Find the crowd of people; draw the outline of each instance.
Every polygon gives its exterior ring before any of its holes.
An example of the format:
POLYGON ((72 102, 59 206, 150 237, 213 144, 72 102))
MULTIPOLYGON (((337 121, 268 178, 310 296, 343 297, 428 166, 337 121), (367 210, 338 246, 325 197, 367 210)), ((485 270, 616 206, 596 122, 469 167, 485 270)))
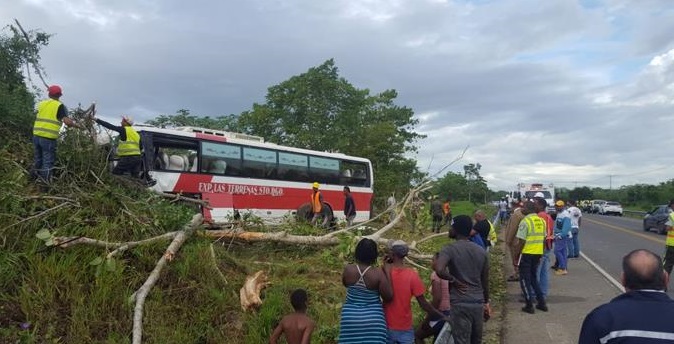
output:
MULTIPOLYGON (((360 239, 354 251, 355 262, 345 266, 342 275, 342 283, 346 289, 346 299, 342 306, 338 343, 424 343, 424 339, 437 336, 448 321, 454 343, 482 343, 483 322, 491 317, 491 308, 489 302, 489 267, 487 246, 476 244, 473 238, 482 238, 483 233, 488 243, 493 226, 482 211, 476 211, 472 218, 466 215, 459 215, 453 218, 450 224, 449 236, 455 240, 435 254, 431 263, 430 289, 431 299, 426 298, 426 286, 415 269, 404 262, 410 250, 407 244, 400 240, 390 241, 380 260, 378 243, 368 238, 360 239), (412 303, 414 299, 425 313, 424 319, 418 325, 413 324, 412 303)), ((270 342, 275 344, 281 334, 286 333, 287 343, 308 343, 307 337, 314 328, 313 322, 306 318, 306 309, 303 302, 297 301, 296 293, 303 295, 304 290, 294 291, 291 301, 295 312, 283 318, 272 334, 270 342)))

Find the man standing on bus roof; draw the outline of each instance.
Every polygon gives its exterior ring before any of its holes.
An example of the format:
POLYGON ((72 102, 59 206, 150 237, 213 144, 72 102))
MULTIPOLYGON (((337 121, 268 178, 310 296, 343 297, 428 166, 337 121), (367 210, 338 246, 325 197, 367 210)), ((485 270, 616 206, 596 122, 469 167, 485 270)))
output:
MULTIPOLYGON (((323 206, 323 198, 319 189, 320 185, 318 182, 314 182, 312 185, 313 192, 311 196, 311 203, 312 207, 313 215, 311 222, 312 225, 316 225, 318 219, 322 216, 323 206)), ((323 216, 322 226, 326 226, 328 218, 327 216, 323 216)))
POLYGON ((351 194, 349 186, 344 186, 343 191, 345 197, 344 212, 346 219, 347 227, 352 226, 356 213, 355 203, 351 194))
POLYGON ((136 130, 132 128, 133 120, 128 116, 122 116, 121 126, 116 126, 101 119, 95 118, 96 123, 119 134, 119 140, 116 153, 119 160, 112 172, 113 174, 122 175, 128 172, 135 178, 140 178, 141 162, 140 136, 136 130))
POLYGON ((33 132, 34 160, 34 165, 31 171, 31 177, 37 179, 43 183, 49 184, 56 156, 57 140, 63 122, 69 127, 75 127, 82 128, 81 126, 68 117, 68 112, 65 106, 59 100, 62 95, 62 90, 60 86, 56 85, 48 86, 48 94, 49 98, 40 102, 37 107, 37 115, 34 123, 33 132))

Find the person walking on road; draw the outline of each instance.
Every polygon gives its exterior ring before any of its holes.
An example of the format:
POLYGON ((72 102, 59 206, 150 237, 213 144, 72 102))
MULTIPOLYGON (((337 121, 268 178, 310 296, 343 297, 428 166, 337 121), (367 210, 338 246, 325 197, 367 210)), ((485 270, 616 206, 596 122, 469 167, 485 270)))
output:
MULTIPOLYGON (((536 274, 539 285, 544 299, 547 299, 549 288, 549 281, 548 270, 550 267, 550 254, 549 254, 553 247, 554 236, 553 234, 554 222, 550 215, 546 212, 547 202, 544 198, 535 198, 534 201, 537 214, 541 219, 543 219, 546 225, 546 233, 544 245, 544 250, 536 274)), ((531 295, 535 295, 534 289, 530 289, 531 295)))
POLYGON ((579 229, 581 224, 582 214, 581 210, 577 206, 576 202, 570 199, 568 202, 570 206, 567 209, 570 217, 571 225, 571 237, 568 243, 568 258, 578 258, 580 253, 579 234, 579 229))
POLYGON ((349 186, 344 186, 343 191, 345 198, 344 209, 344 213, 346 220, 347 227, 352 226, 356 213, 355 203, 351 194, 349 186))
POLYGON ((440 201, 437 196, 433 196, 433 199, 430 206, 430 214, 432 217, 432 229, 434 233, 439 233, 442 225, 443 215, 443 207, 440 201))
POLYGON ((456 241, 442 248, 434 268, 435 273, 441 278, 449 281, 451 314, 450 321, 454 339, 456 344, 477 344, 482 343, 483 322, 491 315, 491 308, 489 302, 489 265, 487 252, 468 240, 473 225, 472 220, 468 215, 459 215, 453 218, 452 225, 449 233, 450 237, 455 237, 456 241))
POLYGON ((625 293, 614 298, 608 303, 597 307, 586 316, 583 322, 578 340, 578 344, 657 344, 674 343, 674 300, 665 293, 669 278, 669 274, 663 270, 660 257, 652 252, 644 249, 638 249, 629 253, 623 258, 622 267, 621 283, 625 288, 625 293))
POLYGON ((533 304, 535 298, 537 302, 536 309, 547 312, 548 308, 539 284, 537 272, 540 260, 544 252, 544 245, 546 233, 546 224, 544 220, 538 216, 534 202, 530 201, 525 201, 523 209, 524 219, 520 221, 516 237, 520 240, 518 247, 521 247, 518 261, 520 277, 520 284, 525 301, 525 306, 522 311, 532 314, 535 312, 533 304), (530 294, 532 289, 535 294, 530 294))
POLYGON ((513 211, 507 224, 505 234, 505 240, 506 246, 510 255, 511 261, 513 264, 514 273, 506 279, 510 282, 518 282, 519 280, 518 268, 516 263, 518 259, 519 252, 516 246, 517 243, 516 236, 517 231, 520 221, 524 218, 519 201, 517 199, 513 199, 512 205, 513 211))
POLYGON ((674 264, 674 200, 670 200, 669 206, 672 211, 670 211, 668 220, 666 223, 667 236, 666 241, 666 246, 663 266, 666 272, 671 275, 674 264))
POLYGON ((568 256, 568 242, 571 231, 571 221, 568 213, 564 207, 565 203, 561 200, 557 200, 555 204, 557 215, 555 221, 555 226, 554 233, 555 239, 554 246, 554 250, 556 261, 556 266, 553 267, 556 275, 566 275, 568 272, 567 268, 568 256))
POLYGON ((36 179, 46 186, 50 184, 57 152, 57 143, 62 123, 69 127, 83 128, 68 116, 68 112, 64 104, 60 102, 62 91, 61 87, 57 85, 48 86, 48 99, 41 101, 37 106, 37 114, 33 128, 34 163, 31 172, 31 178, 36 179))

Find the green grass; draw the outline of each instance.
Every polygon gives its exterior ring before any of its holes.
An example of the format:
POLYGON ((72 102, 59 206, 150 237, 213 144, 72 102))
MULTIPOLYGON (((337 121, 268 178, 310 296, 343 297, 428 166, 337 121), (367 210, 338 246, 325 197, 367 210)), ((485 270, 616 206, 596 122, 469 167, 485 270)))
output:
MULTIPOLYGON (((39 230, 46 229, 58 236, 80 235, 111 241, 138 240, 181 228, 192 215, 192 208, 177 205, 145 192, 126 189, 106 173, 100 174, 103 185, 90 172, 100 173, 104 159, 76 138, 68 138, 59 147, 59 166, 67 166, 50 195, 71 199, 74 204, 17 224, 21 220, 61 204, 63 200, 38 198, 35 188, 27 179, 26 168, 30 163, 30 145, 15 142, 0 149, 0 229, 0 343, 130 343, 133 305, 128 302, 129 296, 140 287, 167 247, 168 241, 131 249, 117 256, 113 264, 89 264, 109 252, 104 249, 86 246, 45 249, 44 242, 34 236, 39 230)), ((313 343, 337 343, 340 309, 346 293, 341 281, 342 267, 351 261, 355 242, 352 236, 342 236, 342 244, 332 247, 316 247, 270 243, 245 243, 227 240, 220 241, 214 246, 217 268, 226 276, 224 282, 215 270, 210 251, 212 240, 196 237, 190 238, 163 271, 157 284, 148 296, 145 306, 144 343, 263 343, 283 315, 292 311, 288 297, 295 288, 306 288, 310 297, 308 313, 319 325, 312 338, 313 343), (267 271, 271 284, 262 292, 263 304, 258 310, 243 312, 239 302, 239 291, 247 275, 259 270, 267 271)), ((421 216, 416 231, 405 220, 385 237, 415 241, 430 233, 430 220, 421 216)), ((450 241, 446 236, 419 244, 422 253, 433 254, 450 241)), ((323 233, 311 226, 298 225, 285 228, 289 233, 307 235, 323 233)), ((453 202, 453 214, 472 214, 476 206, 468 202, 453 202)), ((428 282, 430 270, 419 269, 422 279, 428 282)), ((420 320, 421 312, 415 304, 415 317, 420 320)), ((418 262, 427 267, 430 262, 418 262)))

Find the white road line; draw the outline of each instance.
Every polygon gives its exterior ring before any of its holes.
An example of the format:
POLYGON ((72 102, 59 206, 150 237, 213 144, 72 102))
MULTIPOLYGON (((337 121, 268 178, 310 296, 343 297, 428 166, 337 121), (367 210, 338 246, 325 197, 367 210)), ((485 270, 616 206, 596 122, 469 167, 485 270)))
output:
POLYGON ((625 291, 624 287, 621 284, 621 283, 614 278, 603 269, 597 264, 593 261, 581 251, 580 256, 594 268, 601 274, 615 287, 619 290, 624 293, 625 291))

